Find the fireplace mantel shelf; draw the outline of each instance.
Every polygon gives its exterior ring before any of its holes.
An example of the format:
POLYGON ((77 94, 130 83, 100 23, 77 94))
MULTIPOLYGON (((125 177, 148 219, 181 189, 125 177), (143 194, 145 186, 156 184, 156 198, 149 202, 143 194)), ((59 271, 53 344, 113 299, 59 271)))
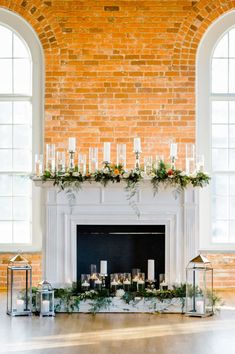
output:
POLYGON ((159 188, 158 193, 154 196, 151 180, 144 180, 139 183, 139 187, 132 200, 128 200, 125 182, 115 183, 110 183, 105 187, 101 184, 96 182, 92 183, 88 182, 83 183, 80 191, 75 189, 72 204, 66 191, 61 191, 53 185, 53 181, 44 182, 39 179, 34 179, 34 185, 41 187, 42 201, 42 209, 45 221, 43 233, 44 237, 43 245, 44 261, 43 267, 44 271, 44 277, 50 281, 55 286, 63 286, 77 280, 77 225, 165 225, 165 271, 170 282, 183 282, 185 278, 185 267, 190 259, 198 253, 198 188, 187 188, 175 198, 172 188, 159 188), (139 209, 139 215, 134 211, 133 205, 139 209))

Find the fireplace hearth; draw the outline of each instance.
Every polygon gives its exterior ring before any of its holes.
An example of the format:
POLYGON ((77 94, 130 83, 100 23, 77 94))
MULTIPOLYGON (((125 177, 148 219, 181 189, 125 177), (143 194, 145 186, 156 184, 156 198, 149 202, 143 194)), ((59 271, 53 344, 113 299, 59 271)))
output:
POLYGON ((100 260, 107 260, 108 264, 108 274, 130 272, 134 268, 138 268, 147 275, 147 267, 148 259, 155 259, 155 277, 158 282, 160 273, 165 273, 165 225, 77 225, 77 280, 81 280, 81 274, 85 274, 90 272, 90 264, 96 264, 99 273, 99 268, 100 260))

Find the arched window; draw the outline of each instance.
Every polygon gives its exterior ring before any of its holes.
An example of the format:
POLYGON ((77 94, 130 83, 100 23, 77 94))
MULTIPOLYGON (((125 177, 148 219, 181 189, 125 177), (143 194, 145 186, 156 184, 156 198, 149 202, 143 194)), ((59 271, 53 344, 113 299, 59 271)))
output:
POLYGON ((207 190, 201 193, 200 210, 200 226, 201 248, 210 249, 235 249, 235 12, 231 12, 218 19, 208 30, 204 36, 199 47, 197 61, 197 142, 198 150, 206 156, 207 169, 210 173, 212 178, 211 185, 207 190))
POLYGON ((0 9, 0 239, 1 249, 11 250, 21 247, 27 250, 39 248, 41 241, 39 223, 39 204, 35 209, 39 195, 37 190, 35 190, 29 177, 32 171, 34 153, 41 151, 42 130, 41 126, 42 102, 42 76, 41 72, 42 64, 42 51, 36 35, 28 24, 18 16, 4 9, 0 9))

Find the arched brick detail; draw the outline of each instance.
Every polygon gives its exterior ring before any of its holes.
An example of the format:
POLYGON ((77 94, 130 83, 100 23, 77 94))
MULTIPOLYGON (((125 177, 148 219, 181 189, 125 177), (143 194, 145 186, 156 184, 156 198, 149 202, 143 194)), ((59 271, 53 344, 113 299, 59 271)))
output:
POLYGON ((56 21, 51 8, 51 0, 46 1, 34 0, 35 1, 26 0, 14 1, 0 0, 0 6, 16 13, 20 15, 33 27, 37 34, 39 38, 44 50, 50 50, 56 48, 67 47, 66 43, 63 42, 63 38, 61 30, 56 21))
POLYGON ((201 0, 199 1, 192 2, 193 4, 192 8, 187 17, 180 27, 175 44, 173 59, 174 60, 178 59, 179 66, 181 65, 181 61, 183 61, 184 65, 195 66, 196 54, 198 46, 204 34, 210 25, 218 18, 225 13, 235 9, 235 1, 223 0, 215 0, 211 1, 201 0))

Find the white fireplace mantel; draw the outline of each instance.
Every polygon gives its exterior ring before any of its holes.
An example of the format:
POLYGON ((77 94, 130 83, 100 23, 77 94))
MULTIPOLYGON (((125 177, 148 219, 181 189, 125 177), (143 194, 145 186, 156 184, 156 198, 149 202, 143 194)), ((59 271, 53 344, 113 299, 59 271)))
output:
POLYGON ((50 182, 43 183, 35 181, 36 185, 42 187, 43 199, 43 209, 45 223, 43 233, 43 276, 55 286, 64 286, 77 280, 76 271, 77 263, 76 244, 77 232, 76 227, 80 224, 86 225, 104 224, 141 225, 146 224, 151 225, 165 225, 165 269, 169 282, 180 282, 185 280, 185 267, 189 260, 198 253, 198 188, 188 188, 175 199, 172 189, 161 189, 154 197, 151 181, 142 181, 134 200, 140 212, 139 218, 129 203, 125 189, 125 184, 110 184, 106 188, 97 183, 84 183, 81 190, 75 193, 75 199, 71 205, 65 191, 61 192, 50 182))

